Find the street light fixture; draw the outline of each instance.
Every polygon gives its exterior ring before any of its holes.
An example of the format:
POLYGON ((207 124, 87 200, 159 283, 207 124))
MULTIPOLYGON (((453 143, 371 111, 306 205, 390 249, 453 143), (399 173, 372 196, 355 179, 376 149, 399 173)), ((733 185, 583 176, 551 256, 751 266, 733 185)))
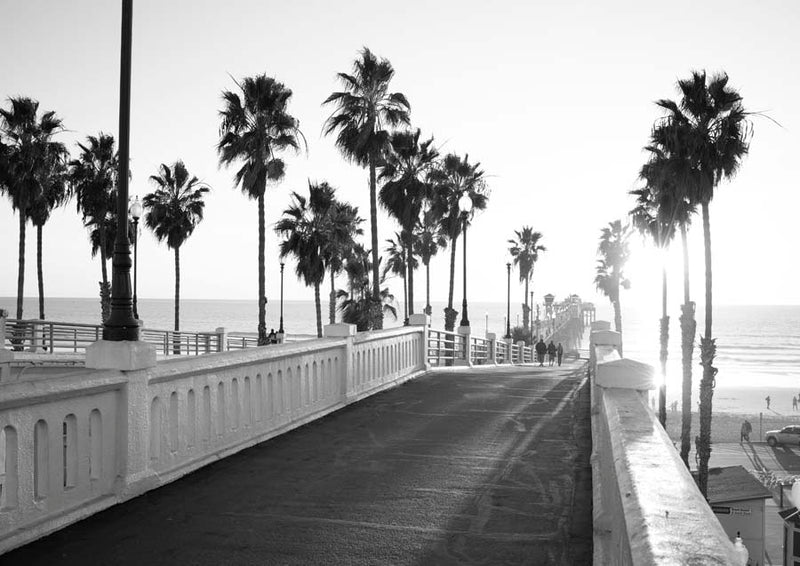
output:
POLYGON ((284 327, 283 307, 284 303, 284 271, 285 263, 280 261, 280 277, 281 281, 280 290, 280 309, 279 332, 278 330, 279 338, 279 342, 282 343, 285 334, 284 327))
POLYGON ((138 252, 138 223, 143 213, 143 207, 137 195, 133 203, 129 208, 129 212, 134 224, 134 239, 133 243, 134 247, 134 259, 133 268, 134 272, 133 287, 133 301, 132 306, 134 318, 138 320, 137 290, 138 252))
POLYGON ((468 317, 467 288, 467 230, 469 214, 472 210, 473 206, 472 198, 466 192, 458 199, 458 206, 460 211, 463 216, 463 290, 462 313, 462 318, 460 324, 461 327, 469 327, 470 323, 468 317))
POLYGON ((506 316, 507 325, 505 338, 511 338, 510 315, 510 295, 511 267, 511 263, 509 262, 506 264, 507 268, 507 281, 508 279, 507 288, 507 318, 506 316))

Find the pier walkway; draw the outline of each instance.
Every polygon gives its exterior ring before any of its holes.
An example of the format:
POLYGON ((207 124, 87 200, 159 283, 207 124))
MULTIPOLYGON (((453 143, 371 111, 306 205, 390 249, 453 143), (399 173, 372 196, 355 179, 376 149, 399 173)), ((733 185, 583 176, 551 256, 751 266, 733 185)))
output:
POLYGON ((0 556, 0 564, 50 565, 233 564, 591 564, 592 556, 591 436, 585 362, 571 359, 560 368, 505 366, 436 370, 198 470, 170 484, 106 510, 37 541, 0 556))

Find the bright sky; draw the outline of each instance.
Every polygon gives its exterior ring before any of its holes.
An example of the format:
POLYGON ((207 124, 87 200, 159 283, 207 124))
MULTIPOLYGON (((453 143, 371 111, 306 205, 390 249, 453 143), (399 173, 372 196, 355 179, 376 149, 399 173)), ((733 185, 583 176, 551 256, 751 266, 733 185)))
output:
MULTIPOLYGON (((492 192, 488 208, 469 231, 469 292, 471 300, 504 301, 508 238, 525 224, 543 233, 547 250, 535 268, 535 295, 578 293, 592 299, 596 244, 601 226, 628 213, 650 127, 658 115, 653 100, 675 96, 674 83, 694 69, 726 70, 748 109, 768 112, 781 126, 757 118, 751 152, 735 180, 719 189, 711 208, 715 302, 738 304, 800 304, 800 270, 792 240, 800 201, 795 164, 800 151, 800 79, 795 58, 800 51, 800 4, 796 0, 673 2, 667 5, 639 1, 409 1, 401 3, 249 0, 134 0, 131 159, 131 194, 143 195, 153 189, 147 180, 160 163, 183 159, 191 171, 210 185, 205 219, 181 251, 183 298, 257 298, 257 207, 232 186, 232 171, 218 168, 216 151, 221 90, 234 88, 233 77, 266 73, 285 83, 294 93, 290 108, 308 139, 309 153, 287 157, 288 175, 281 185, 269 190, 266 221, 271 228, 289 202, 290 191, 306 191, 306 179, 329 181, 368 218, 367 172, 346 162, 320 128, 331 111, 320 104, 338 86, 334 73, 348 70, 362 45, 391 60, 397 73, 391 89, 405 93, 411 103, 413 125, 434 136, 444 152, 467 153, 485 167, 492 192)), ((70 131, 61 137, 76 154, 74 142, 101 131, 117 134, 121 2, 104 0, 0 0, 0 97, 23 95, 39 99, 43 110, 55 109, 70 131)), ((92 260, 87 235, 72 203, 56 213, 45 229, 45 282, 50 296, 96 296, 100 260, 92 260)), ((139 247, 139 297, 173 296, 173 253, 146 233, 139 247)), ((7 200, 0 201, 0 296, 16 295, 18 224, 7 200)), ((654 253, 637 249, 629 270, 634 287, 622 300, 659 305, 659 274, 654 253)), ((279 296, 277 235, 267 233, 267 295, 273 301, 279 296)), ((699 217, 692 232, 693 294, 700 299, 702 288, 702 231, 699 217)), ((446 300, 449 253, 441 253, 432 265, 432 299, 446 300)), ((26 296, 36 295, 35 231, 28 230, 26 296)), ((286 298, 313 299, 313 293, 287 272, 286 298)), ((679 300, 679 246, 674 246, 674 302, 679 300)), ((383 213, 380 219, 381 243, 397 229, 383 213)), ((419 272, 416 290, 419 305, 424 300, 424 272, 419 272)), ((514 302, 522 301, 522 287, 512 290, 514 302)), ((456 303, 461 301, 459 276, 456 281, 456 303)))

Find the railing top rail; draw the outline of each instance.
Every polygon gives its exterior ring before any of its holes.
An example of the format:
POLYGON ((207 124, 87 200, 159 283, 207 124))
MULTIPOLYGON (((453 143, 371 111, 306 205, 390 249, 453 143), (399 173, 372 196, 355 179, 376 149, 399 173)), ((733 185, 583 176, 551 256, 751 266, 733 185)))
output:
POLYGON ((102 328, 102 325, 97 324, 54 321, 44 319, 10 319, 11 318, 5 320, 8 326, 16 324, 27 324, 39 326, 48 325, 67 327, 90 328, 94 329, 98 328, 102 328))
POLYGON ((358 333, 354 337, 354 343, 361 343, 391 337, 398 336, 423 332, 424 326, 405 326, 394 328, 384 329, 358 333))

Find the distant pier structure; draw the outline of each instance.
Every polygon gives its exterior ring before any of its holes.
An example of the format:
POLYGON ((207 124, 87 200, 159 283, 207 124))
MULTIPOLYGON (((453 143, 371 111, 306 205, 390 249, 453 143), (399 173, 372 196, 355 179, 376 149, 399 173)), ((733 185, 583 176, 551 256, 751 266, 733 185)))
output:
POLYGON ((592 322, 596 322, 596 311, 595 307, 593 303, 582 303, 581 306, 582 322, 583 326, 590 326, 592 322))

